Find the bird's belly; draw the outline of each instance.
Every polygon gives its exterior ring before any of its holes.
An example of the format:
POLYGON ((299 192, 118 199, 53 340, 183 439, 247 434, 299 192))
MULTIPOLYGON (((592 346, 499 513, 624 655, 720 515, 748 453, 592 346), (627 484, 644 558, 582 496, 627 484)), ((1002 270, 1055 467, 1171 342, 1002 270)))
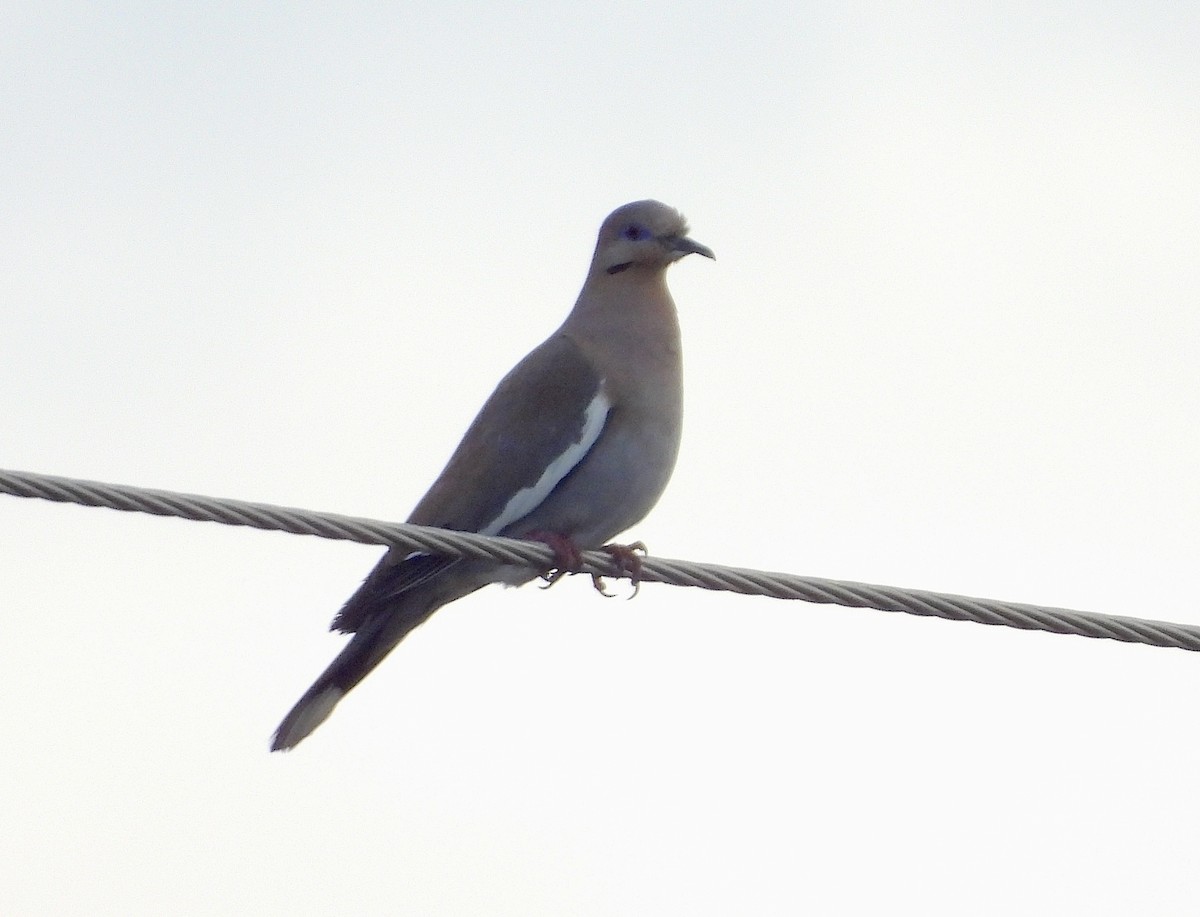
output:
POLYGON ((505 533, 518 537, 530 531, 548 531, 570 536, 578 547, 585 550, 600 546, 643 519, 663 493, 672 470, 678 450, 678 438, 657 427, 641 427, 642 433, 637 436, 616 434, 602 438, 593 449, 558 485, 536 509, 507 528, 505 533))

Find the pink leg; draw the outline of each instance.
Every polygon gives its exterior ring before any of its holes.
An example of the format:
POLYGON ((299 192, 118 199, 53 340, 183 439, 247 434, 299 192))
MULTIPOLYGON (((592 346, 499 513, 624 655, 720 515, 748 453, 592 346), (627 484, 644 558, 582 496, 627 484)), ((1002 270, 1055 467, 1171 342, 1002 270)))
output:
MULTIPOLYGON (((546 584, 543 588, 548 588, 570 573, 580 572, 582 564, 581 551, 570 536, 545 530, 533 530, 521 536, 526 540, 538 541, 547 545, 554 553, 553 565, 541 575, 546 584)), ((641 557, 648 552, 644 542, 639 541, 628 545, 610 544, 600 548, 612 557, 619 570, 629 575, 633 588, 629 598, 636 596, 640 589, 641 557)), ((592 574, 593 587, 604 596, 609 597, 615 594, 609 592, 602 577, 592 574)))
POLYGON ((526 532, 522 537, 526 540, 537 541, 547 545, 554 553, 553 565, 541 575, 547 584, 544 588, 550 587, 568 573, 579 572, 582 564, 581 552, 571 537, 560 533, 541 530, 526 532))
MULTIPOLYGON (((602 550, 609 554, 622 572, 628 574, 634 590, 630 595, 630 599, 637 595, 640 588, 640 576, 642 568, 642 558, 647 552, 646 546, 641 540, 627 545, 611 544, 603 546, 602 550)), ((594 584, 598 591, 609 596, 598 576, 593 578, 594 584)))

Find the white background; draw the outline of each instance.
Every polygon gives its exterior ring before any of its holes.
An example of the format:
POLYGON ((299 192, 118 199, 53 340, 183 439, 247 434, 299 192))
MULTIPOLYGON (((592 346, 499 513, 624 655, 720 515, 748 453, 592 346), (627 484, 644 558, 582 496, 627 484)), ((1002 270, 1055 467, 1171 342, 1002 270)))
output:
MULTIPOLYGON (((1186 3, 911 4, 696 3, 400 5, 40 4, 6 10, 0 36, 0 466, 396 519, 406 516, 497 379, 563 318, 579 288, 601 218, 625 201, 653 196, 682 209, 719 261, 689 258, 670 272, 685 334, 688 427, 672 488, 634 536, 664 555, 1200 624, 1195 577, 1200 519, 1200 12, 1186 3)), ((410 638, 292 755, 266 753, 276 722, 342 644, 324 628, 380 552, 366 547, 0 496, 0 913, 31 914, 771 915, 776 914, 1195 914, 1197 895, 1200 658, 1177 651, 647 585, 635 602, 600 599, 580 577, 552 589, 486 590, 443 611, 410 638)))

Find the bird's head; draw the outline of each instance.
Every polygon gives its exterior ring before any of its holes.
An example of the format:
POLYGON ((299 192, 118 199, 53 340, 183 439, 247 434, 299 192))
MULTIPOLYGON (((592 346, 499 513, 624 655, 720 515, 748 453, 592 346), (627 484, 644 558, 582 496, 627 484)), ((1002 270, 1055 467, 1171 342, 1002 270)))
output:
POLYGON ((612 275, 637 267, 659 270, 689 254, 698 254, 715 259, 713 252, 705 246, 687 237, 687 223, 678 211, 657 201, 643 200, 624 205, 608 216, 601 226, 592 270, 612 275))

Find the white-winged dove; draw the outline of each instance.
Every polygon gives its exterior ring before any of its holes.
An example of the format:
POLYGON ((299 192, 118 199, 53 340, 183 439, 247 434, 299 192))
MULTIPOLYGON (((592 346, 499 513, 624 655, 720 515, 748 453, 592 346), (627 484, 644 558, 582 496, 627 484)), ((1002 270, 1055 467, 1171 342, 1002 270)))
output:
MULTIPOLYGON (((408 519, 413 523, 471 532, 544 540, 567 554, 597 548, 641 520, 658 500, 673 470, 680 440, 682 404, 680 339, 676 310, 665 281, 666 266, 691 253, 714 257, 710 249, 688 238, 684 217, 663 203, 648 200, 628 204, 614 211, 602 224, 589 272, 574 308, 559 329, 514 367, 486 402, 442 472, 408 519)), ((337 614, 332 627, 354 637, 286 716, 273 737, 272 750, 291 749, 328 717, 335 705, 411 631, 442 606, 492 583, 523 584, 538 575, 529 568, 390 549, 337 614)))

